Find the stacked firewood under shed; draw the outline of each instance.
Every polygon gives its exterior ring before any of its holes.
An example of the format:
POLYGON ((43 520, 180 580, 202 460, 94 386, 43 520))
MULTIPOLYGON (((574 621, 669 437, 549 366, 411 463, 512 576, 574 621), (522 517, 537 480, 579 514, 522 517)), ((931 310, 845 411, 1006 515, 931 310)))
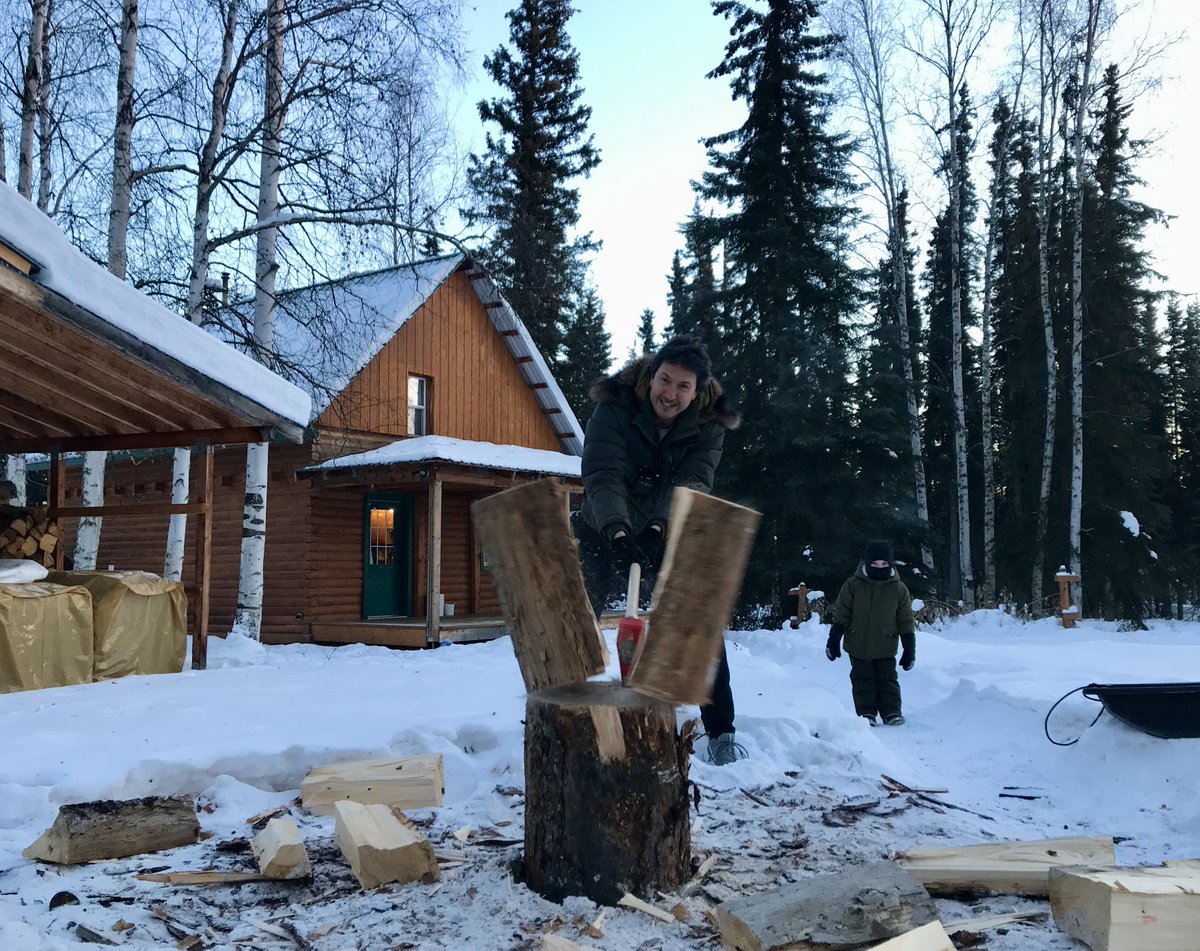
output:
POLYGON ((0 507, 0 558, 30 559, 47 568, 54 567, 56 550, 61 541, 61 532, 57 520, 49 518, 46 508, 32 508, 4 505, 0 507))

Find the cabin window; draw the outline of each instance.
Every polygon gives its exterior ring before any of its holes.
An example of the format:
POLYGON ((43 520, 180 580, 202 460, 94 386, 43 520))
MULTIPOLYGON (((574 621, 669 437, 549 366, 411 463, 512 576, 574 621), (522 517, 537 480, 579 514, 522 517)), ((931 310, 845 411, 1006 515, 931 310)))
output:
POLYGON ((430 381, 425 377, 414 375, 410 375, 408 379, 408 432, 410 436, 422 436, 429 434, 428 417, 428 412, 430 381))
POLYGON ((375 566, 387 566, 393 563, 395 512, 393 508, 370 508, 370 529, 369 564, 375 566))

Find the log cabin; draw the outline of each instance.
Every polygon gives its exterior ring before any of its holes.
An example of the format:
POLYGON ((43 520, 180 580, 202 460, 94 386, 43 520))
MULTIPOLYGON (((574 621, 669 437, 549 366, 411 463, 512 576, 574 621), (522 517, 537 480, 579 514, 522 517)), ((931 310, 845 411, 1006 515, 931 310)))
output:
MULTIPOLYGON (((579 490, 583 431, 529 333, 480 264, 468 255, 454 254, 280 294, 274 332, 275 370, 312 394, 313 414, 300 446, 274 442, 270 448, 262 638, 265 643, 363 643, 407 648, 488 639, 505 634, 499 603, 469 514, 472 501, 524 481, 553 476, 579 490)), ((214 634, 230 629, 237 599, 245 461, 244 447, 218 447, 214 454, 211 618, 214 634)), ((97 566, 162 571, 167 537, 163 520, 131 519, 102 532, 97 566)), ((105 503, 170 501, 171 454, 133 453, 109 460, 105 503)), ((238 343, 236 308, 229 308, 220 334, 238 343)), ((78 468, 67 477, 67 497, 79 498, 78 468)), ((188 584, 195 566, 185 563, 183 581, 188 584)))

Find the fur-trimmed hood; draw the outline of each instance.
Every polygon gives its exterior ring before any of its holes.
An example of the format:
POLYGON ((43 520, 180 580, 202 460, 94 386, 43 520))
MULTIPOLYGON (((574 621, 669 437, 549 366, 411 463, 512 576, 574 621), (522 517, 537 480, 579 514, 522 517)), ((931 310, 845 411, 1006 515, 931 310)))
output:
MULTIPOLYGON (((626 409, 632 414, 636 414, 649 393, 651 356, 645 355, 628 364, 615 374, 596 381, 588 392, 593 402, 616 404, 626 409)), ((714 377, 697 397, 695 403, 698 407, 697 421, 701 424, 717 422, 727 429, 735 429, 741 424, 741 416, 732 405, 719 382, 714 377)))

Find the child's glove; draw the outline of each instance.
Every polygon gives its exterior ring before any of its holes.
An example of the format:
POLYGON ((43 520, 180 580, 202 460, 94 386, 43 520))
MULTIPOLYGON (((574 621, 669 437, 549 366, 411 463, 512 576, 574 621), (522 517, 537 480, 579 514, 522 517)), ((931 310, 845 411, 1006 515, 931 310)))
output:
POLYGON ((844 633, 844 628, 841 624, 833 623, 830 628, 830 632, 826 647, 826 656, 831 661, 835 661, 841 656, 840 643, 842 637, 844 633))
POLYGON ((915 635, 911 633, 901 635, 903 648, 899 662, 900 667, 906 671, 911 670, 915 663, 915 635))

